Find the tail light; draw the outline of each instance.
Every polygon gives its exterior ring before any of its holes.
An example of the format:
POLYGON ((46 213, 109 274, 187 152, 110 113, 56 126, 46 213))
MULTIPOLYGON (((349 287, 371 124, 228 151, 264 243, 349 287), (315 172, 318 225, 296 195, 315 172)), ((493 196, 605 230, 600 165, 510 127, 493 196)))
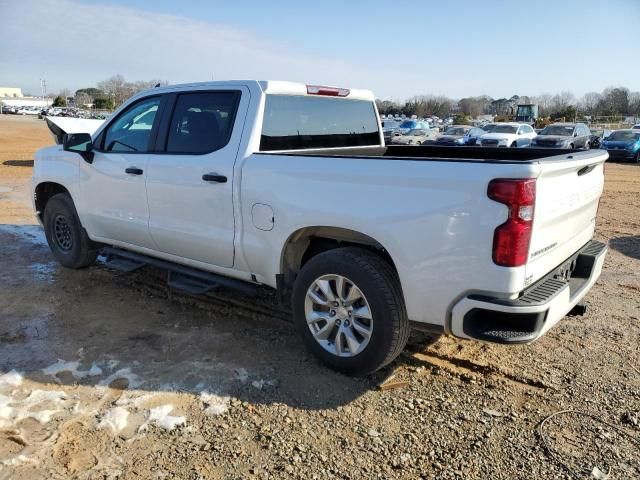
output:
POLYGON ((341 97, 345 97, 350 94, 350 90, 346 88, 340 88, 323 86, 315 85, 307 85, 307 94, 313 95, 336 96, 341 97))
POLYGON ((528 257, 533 224, 536 189, 536 179, 494 179, 489 184, 487 193, 489 198, 508 207, 508 217, 506 222, 496 228, 494 234, 492 255, 494 263, 500 266, 511 267, 521 266, 526 264, 528 257))

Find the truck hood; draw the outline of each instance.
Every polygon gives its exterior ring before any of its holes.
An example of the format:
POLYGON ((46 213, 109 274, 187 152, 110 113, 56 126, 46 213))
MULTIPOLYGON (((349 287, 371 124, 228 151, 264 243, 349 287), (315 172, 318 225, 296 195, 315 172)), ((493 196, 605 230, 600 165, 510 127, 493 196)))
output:
POLYGON ((104 123, 104 120, 75 118, 71 117, 46 117, 46 123, 57 145, 62 143, 64 134, 69 133, 86 133, 93 135, 98 128, 104 123))

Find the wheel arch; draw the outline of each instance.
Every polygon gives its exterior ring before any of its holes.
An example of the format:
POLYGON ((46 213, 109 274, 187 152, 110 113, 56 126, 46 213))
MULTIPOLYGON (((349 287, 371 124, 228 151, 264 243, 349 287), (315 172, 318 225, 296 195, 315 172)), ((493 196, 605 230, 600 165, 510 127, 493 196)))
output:
POLYGON ((58 182, 50 181, 42 181, 34 188, 34 202, 36 213, 40 220, 43 221, 43 215, 46 205, 50 198, 59 193, 66 193, 74 200, 68 188, 58 182))
POLYGON ((300 228, 289 235, 281 250, 280 267, 280 272, 284 277, 286 285, 291 285, 297 274, 308 260, 323 252, 344 246, 357 246, 372 251, 388 262, 397 273, 397 269, 391 255, 381 242, 367 234, 346 228, 329 226, 309 226, 300 228))

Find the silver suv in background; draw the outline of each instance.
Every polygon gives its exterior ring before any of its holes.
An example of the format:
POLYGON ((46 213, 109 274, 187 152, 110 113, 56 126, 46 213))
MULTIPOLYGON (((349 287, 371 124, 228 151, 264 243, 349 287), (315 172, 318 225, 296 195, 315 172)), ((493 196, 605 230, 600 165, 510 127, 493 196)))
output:
POLYGON ((539 148, 582 149, 591 149, 591 132, 585 124, 581 123, 555 123, 547 126, 537 134, 539 135, 531 141, 531 147, 539 148))

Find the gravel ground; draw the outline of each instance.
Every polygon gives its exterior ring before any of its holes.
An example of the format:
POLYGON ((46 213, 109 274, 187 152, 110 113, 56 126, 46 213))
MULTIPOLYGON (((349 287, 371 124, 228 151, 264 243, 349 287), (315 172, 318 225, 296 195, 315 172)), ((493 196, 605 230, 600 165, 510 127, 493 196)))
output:
POLYGON ((143 479, 338 478, 539 479, 580 478, 640 479, 640 185, 640 165, 606 164, 606 188, 599 210, 597 237, 611 246, 601 278, 586 299, 587 315, 567 318, 534 345, 510 347, 415 334, 405 352, 391 366, 369 378, 348 378, 321 367, 302 347, 283 309, 267 291, 254 300, 223 292, 196 298, 168 293, 160 272, 148 269, 131 274, 117 274, 99 265, 83 271, 62 270, 54 261, 29 210, 30 163, 5 161, 32 159, 33 149, 50 142, 42 122, 30 118, 0 117, 0 378, 0 479, 143 479), (382 391, 378 385, 392 378, 400 387, 382 391))

